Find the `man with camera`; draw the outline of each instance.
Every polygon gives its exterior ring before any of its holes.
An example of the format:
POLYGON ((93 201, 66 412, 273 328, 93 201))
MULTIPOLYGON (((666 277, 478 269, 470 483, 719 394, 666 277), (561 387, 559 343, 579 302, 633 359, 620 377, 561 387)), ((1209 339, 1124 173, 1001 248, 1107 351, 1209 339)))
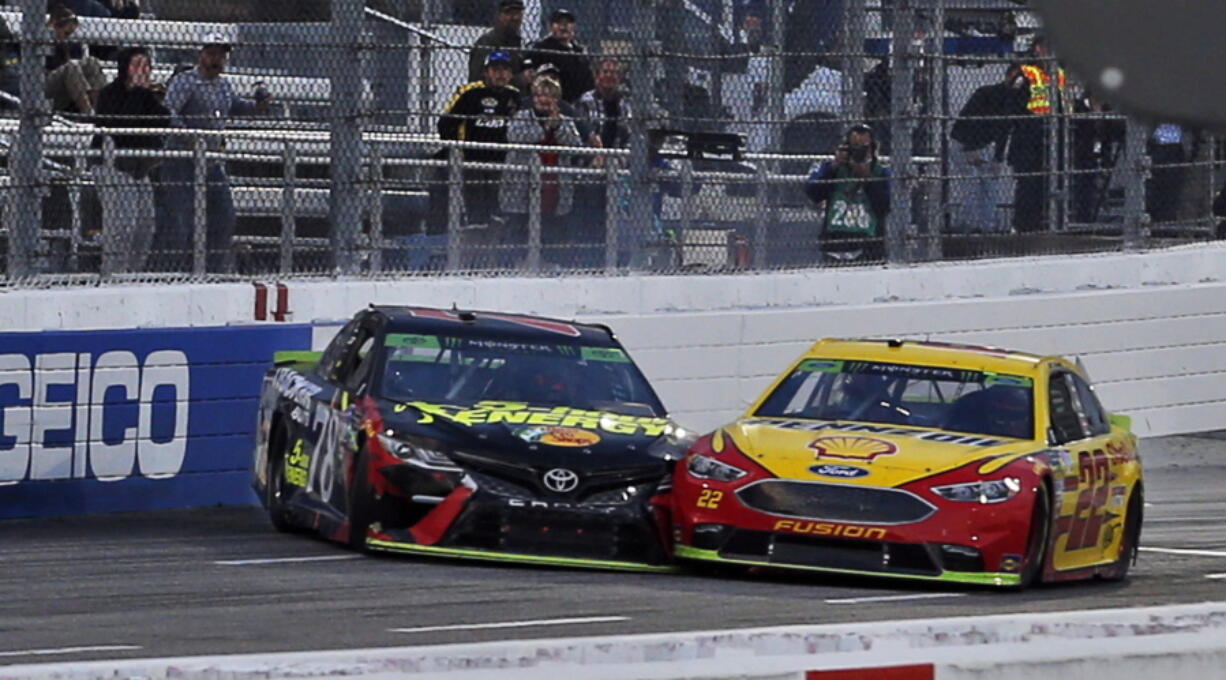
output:
POLYGON ((830 263, 855 263, 878 262, 884 260, 884 228, 890 205, 889 172, 877 159, 877 144, 871 127, 865 124, 856 124, 849 129, 842 144, 838 146, 833 160, 824 162, 812 172, 805 186, 806 194, 820 210, 824 204, 824 220, 819 237, 824 259, 830 263))

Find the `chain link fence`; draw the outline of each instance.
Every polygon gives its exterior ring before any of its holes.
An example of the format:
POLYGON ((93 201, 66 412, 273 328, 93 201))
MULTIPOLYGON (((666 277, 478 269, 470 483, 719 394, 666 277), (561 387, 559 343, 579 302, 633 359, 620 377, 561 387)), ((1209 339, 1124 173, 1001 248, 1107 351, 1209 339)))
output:
POLYGON ((1037 18, 1017 0, 209 0, 10 0, 1 6, 0 139, 7 161, 0 182, 3 283, 13 285, 317 276, 431 275, 564 272, 661 273, 790 269, 1145 248, 1217 237, 1224 149, 1213 136, 1171 124, 1144 125, 1115 114, 1069 74, 1045 45, 1037 18))

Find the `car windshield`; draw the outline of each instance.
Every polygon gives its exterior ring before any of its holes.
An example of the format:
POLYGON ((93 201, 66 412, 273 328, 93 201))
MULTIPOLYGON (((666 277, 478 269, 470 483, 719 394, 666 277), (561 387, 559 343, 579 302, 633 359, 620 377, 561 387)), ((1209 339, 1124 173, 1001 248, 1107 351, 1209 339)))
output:
POLYGON ((665 416, 665 411, 643 376, 621 348, 569 344, 530 343, 483 338, 389 333, 385 338, 386 357, 378 395, 395 401, 469 405, 484 401, 505 401, 554 406, 563 405, 578 409, 642 416, 665 416))
POLYGON ((770 395, 756 412, 756 416, 832 420, 845 420, 925 427, 987 435, 1029 439, 1034 436, 1034 425, 1032 380, 1027 377, 956 368, 814 358, 804 360, 770 395))

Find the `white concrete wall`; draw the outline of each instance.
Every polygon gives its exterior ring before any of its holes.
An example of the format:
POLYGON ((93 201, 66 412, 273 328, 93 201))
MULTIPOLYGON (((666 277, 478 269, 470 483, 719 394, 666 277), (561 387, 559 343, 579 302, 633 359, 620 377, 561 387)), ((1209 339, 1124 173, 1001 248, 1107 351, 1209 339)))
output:
MULTIPOLYGON (((1133 415, 1139 434, 1159 435, 1221 428, 1226 391, 1226 351, 1226 245, 1208 244, 1149 253, 1096 255, 753 275, 668 277, 424 278, 393 281, 289 281, 291 320, 329 325, 371 302, 522 312, 606 322, 613 326, 681 422, 703 430, 735 416, 788 362, 817 338, 832 336, 902 336, 999 345, 1027 351, 1081 356, 1098 384, 1108 409, 1133 415)), ((203 286, 155 286, 9 292, 0 296, 0 319, 8 331, 62 329, 203 326, 252 323, 255 289, 250 283, 203 286)))
POLYGON ((901 666, 917 667, 908 677, 936 680, 1041 680, 1109 677, 1118 680, 1221 678, 1226 656, 1226 612, 1220 602, 1161 607, 778 627, 768 628, 291 653, 147 659, 9 666, 0 671, 5 677, 56 680, 99 680, 113 678, 224 678, 240 680, 345 676, 365 680, 412 678, 423 680, 520 680, 573 677, 594 680, 680 680, 687 677, 715 680, 818 680, 837 670, 838 677, 872 680, 901 676, 884 674, 880 669, 901 666))

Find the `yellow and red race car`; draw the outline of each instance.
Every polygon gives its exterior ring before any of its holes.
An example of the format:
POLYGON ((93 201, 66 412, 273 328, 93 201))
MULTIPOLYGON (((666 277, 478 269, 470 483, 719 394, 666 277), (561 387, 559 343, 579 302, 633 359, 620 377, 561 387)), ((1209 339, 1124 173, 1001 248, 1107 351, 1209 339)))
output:
POLYGON ((1038 582, 1087 578, 1124 579, 1136 557, 1143 511, 1143 484, 1136 439, 1126 418, 1106 413, 1080 367, 1064 359, 982 347, 898 340, 821 340, 794 363, 739 420, 699 439, 675 470, 673 503, 675 554, 679 559, 1022 588, 1038 582))

